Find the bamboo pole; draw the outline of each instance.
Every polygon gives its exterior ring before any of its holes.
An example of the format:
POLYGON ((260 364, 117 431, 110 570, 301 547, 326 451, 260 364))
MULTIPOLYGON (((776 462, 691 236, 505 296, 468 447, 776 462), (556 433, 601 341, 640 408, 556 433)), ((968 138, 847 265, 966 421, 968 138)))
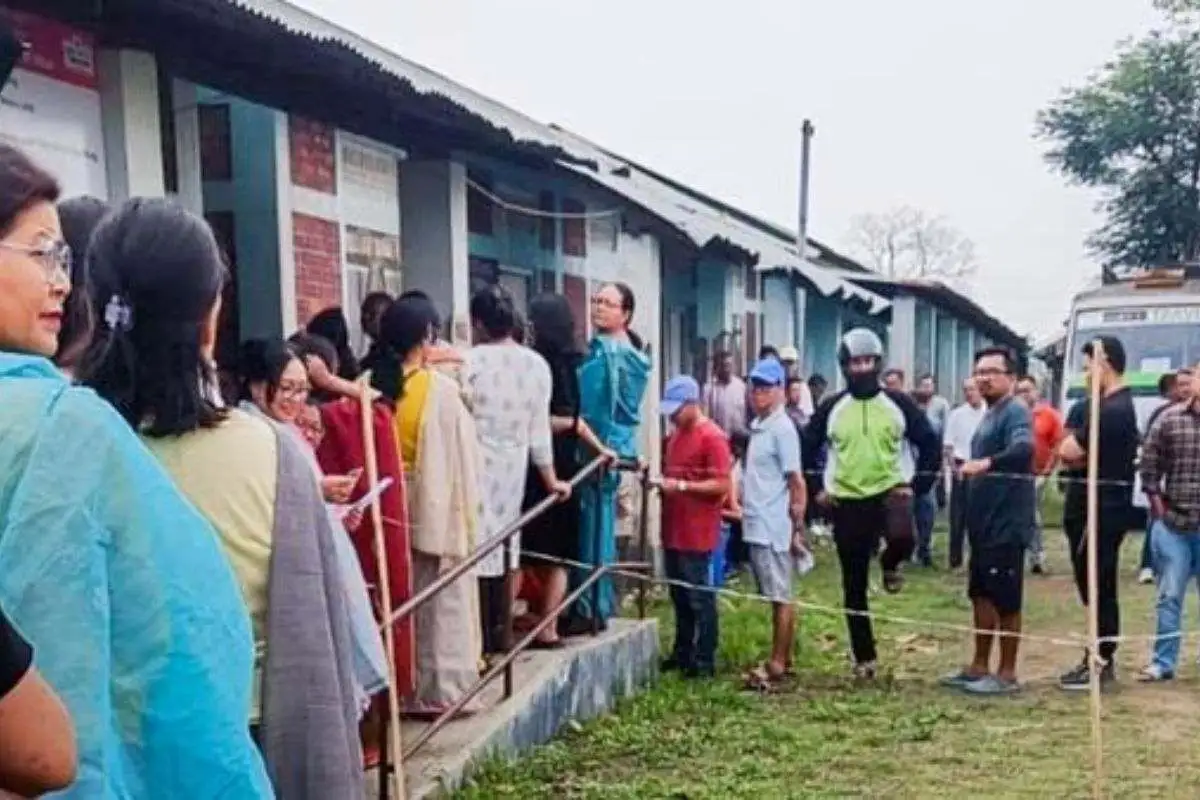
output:
POLYGON ((1088 621, 1090 646, 1089 661, 1091 724, 1094 763, 1093 770, 1093 798, 1102 800, 1104 793, 1104 753, 1102 729, 1102 716, 1099 644, 1098 505, 1099 435, 1100 431, 1101 377, 1103 365, 1108 362, 1101 341, 1092 341, 1090 364, 1090 401, 1088 427, 1086 497, 1087 511, 1086 545, 1087 549, 1088 621))
MULTIPOLYGON (((389 719, 392 735, 385 738, 390 750, 398 798, 407 797, 402 748, 395 644, 394 625, 386 624, 383 630, 388 671, 389 719)), ((368 372, 359 379, 359 398, 368 485, 368 491, 375 493, 379 482, 379 474, 374 426, 372 393, 368 372)), ((376 550, 383 619, 390 620, 392 616, 392 597, 390 589, 390 576, 380 496, 375 494, 370 505, 370 511, 376 550)))

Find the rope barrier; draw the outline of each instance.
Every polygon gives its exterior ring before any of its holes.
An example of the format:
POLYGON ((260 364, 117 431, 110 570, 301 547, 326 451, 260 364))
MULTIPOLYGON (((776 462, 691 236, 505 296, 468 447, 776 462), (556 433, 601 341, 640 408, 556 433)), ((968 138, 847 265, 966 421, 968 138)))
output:
MULTIPOLYGON (((855 610, 809 602, 794 597, 790 604, 798 609, 835 617, 851 616, 862 617, 875 621, 914 627, 920 627, 968 636, 991 634, 1062 647, 1087 648, 1090 639, 1076 634, 1065 637, 982 629, 934 620, 886 614, 875 611, 855 610)), ((660 576, 649 576, 642 572, 617 569, 610 569, 609 574, 643 581, 657 586, 681 588, 711 593, 733 599, 751 601, 769 605, 775 602, 765 595, 703 584, 697 584, 660 576)), ((1188 639, 1193 637, 1181 632, 1160 637, 1154 634, 1122 635, 1096 638, 1097 643, 1149 644, 1161 639, 1188 639)), ((526 554, 536 557, 540 560, 572 568, 591 569, 594 565, 525 549, 526 554)))

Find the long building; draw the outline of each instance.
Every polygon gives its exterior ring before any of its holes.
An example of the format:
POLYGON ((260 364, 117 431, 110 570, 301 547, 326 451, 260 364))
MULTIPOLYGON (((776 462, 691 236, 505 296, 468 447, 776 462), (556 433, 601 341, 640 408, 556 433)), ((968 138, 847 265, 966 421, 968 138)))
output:
MULTIPOLYGON (((60 176, 68 193, 109 198, 171 194, 210 221, 234 266, 222 336, 226 355, 245 337, 288 333, 327 305, 355 308, 368 290, 421 288, 432 296, 448 321, 447 335, 460 343, 468 339, 467 301, 474 286, 505 284, 521 304, 541 290, 563 293, 577 312, 581 340, 588 332, 587 298, 593 285, 619 279, 633 286, 639 301, 634 325, 655 352, 658 374, 688 371, 704 377, 713 351, 728 348, 747 364, 763 343, 798 346, 807 369, 838 381, 834 350, 841 332, 857 324, 873 327, 889 342, 894 362, 911 373, 936 372, 945 393, 969 371, 971 350, 993 341, 1025 350, 1024 339, 970 300, 941 285, 886 280, 814 240, 800 257, 793 232, 765 222, 558 127, 545 125, 282 0, 1 0, 0 13, 28 48, 0 102, 0 139, 24 148, 60 176)), ((656 393, 651 391, 646 410, 647 453, 660 435, 656 393)))

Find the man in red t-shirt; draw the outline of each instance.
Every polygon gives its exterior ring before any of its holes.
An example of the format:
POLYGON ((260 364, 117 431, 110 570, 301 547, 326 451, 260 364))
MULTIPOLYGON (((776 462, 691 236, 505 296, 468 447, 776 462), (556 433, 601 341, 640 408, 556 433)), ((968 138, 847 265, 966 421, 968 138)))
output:
POLYGON ((714 674, 718 629, 716 598, 710 583, 710 566, 713 553, 718 548, 723 506, 731 485, 732 458, 727 435, 701 410, 699 385, 690 376, 679 376, 667 382, 660 410, 674 424, 674 431, 667 443, 663 474, 658 486, 663 496, 663 520, 662 537, 666 575, 671 582, 670 591, 676 617, 676 635, 673 653, 662 665, 663 671, 680 670, 688 677, 710 677, 714 674))
POLYGON ((1058 463, 1058 447, 1064 436, 1064 421, 1059 411, 1042 399, 1036 379, 1030 376, 1022 376, 1017 383, 1016 395, 1030 407, 1033 423, 1035 492, 1035 510, 1036 518, 1031 549, 1032 559, 1032 572, 1039 575, 1045 572, 1045 561, 1041 507, 1049 478, 1058 463))

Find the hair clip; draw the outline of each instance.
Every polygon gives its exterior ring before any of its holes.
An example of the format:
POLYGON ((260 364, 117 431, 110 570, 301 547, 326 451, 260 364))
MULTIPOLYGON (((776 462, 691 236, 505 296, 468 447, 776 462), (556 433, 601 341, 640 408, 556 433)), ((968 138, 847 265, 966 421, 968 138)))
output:
POLYGON ((133 316, 131 306, 122 298, 118 295, 114 294, 107 303, 103 314, 104 321, 109 330, 116 332, 130 331, 133 326, 133 316))

